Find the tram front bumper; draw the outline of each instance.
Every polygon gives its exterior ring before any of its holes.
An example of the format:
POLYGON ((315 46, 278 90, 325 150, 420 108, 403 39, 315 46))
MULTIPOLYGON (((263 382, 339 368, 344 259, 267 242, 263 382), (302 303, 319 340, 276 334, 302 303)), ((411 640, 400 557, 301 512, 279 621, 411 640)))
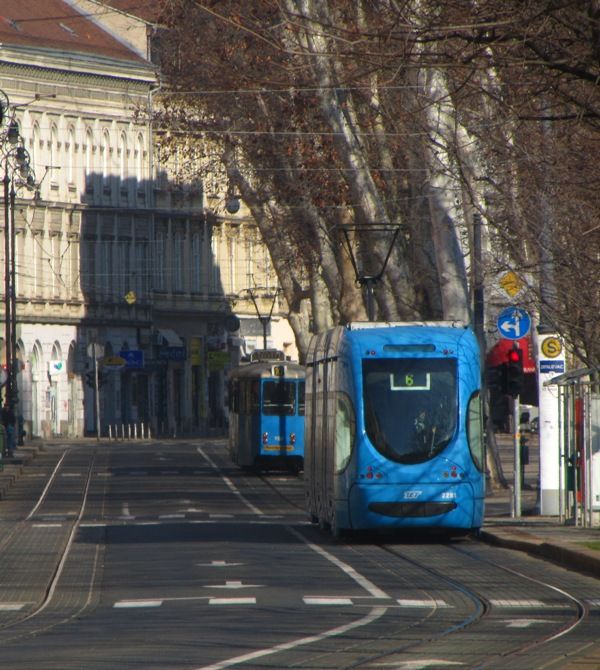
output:
POLYGON ((389 484, 369 485, 357 484, 352 487, 349 497, 350 520, 352 528, 423 527, 472 528, 479 525, 478 520, 480 514, 476 513, 478 505, 474 499, 473 488, 467 481, 451 485, 441 484, 416 484, 409 485, 389 484))

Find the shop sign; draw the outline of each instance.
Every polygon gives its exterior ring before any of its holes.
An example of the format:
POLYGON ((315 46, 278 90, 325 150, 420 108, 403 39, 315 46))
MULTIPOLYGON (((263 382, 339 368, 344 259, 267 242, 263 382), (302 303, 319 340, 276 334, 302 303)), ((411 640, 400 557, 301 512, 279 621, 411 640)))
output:
POLYGON ((128 369, 142 369, 144 366, 144 356, 142 350, 124 350, 120 352, 120 356, 126 361, 125 368, 128 369))
POLYGON ((185 361, 187 357, 186 354, 186 347, 167 346, 158 348, 157 354, 157 358, 161 360, 174 361, 185 361))

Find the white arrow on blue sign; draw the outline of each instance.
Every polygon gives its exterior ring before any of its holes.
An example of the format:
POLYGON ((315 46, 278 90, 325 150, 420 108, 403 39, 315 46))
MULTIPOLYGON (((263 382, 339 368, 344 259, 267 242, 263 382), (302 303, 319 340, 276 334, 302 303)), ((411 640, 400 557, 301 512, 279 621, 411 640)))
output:
POLYGON ((497 326, 500 333, 504 338, 511 340, 517 340, 523 338, 528 334, 531 327, 531 318, 527 312, 521 308, 511 306, 503 310, 499 315, 497 319, 497 326))

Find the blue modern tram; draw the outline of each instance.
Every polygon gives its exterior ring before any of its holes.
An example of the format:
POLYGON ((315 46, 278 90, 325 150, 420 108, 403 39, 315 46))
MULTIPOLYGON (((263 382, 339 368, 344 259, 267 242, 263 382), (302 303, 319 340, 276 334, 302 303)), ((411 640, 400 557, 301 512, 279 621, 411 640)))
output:
POLYGON ((480 383, 480 355, 477 341, 471 328, 448 322, 417 322, 396 324, 361 323, 338 327, 312 338, 307 356, 304 476, 307 510, 312 521, 330 529, 335 536, 347 530, 370 529, 442 529, 465 532, 477 529, 484 523, 485 461, 480 383))
POLYGON ((244 468, 269 469, 286 469, 297 472, 303 468, 304 440, 305 372, 304 366, 284 360, 283 353, 273 350, 262 350, 253 353, 251 361, 238 367, 230 373, 229 384, 229 453, 233 462, 244 468))

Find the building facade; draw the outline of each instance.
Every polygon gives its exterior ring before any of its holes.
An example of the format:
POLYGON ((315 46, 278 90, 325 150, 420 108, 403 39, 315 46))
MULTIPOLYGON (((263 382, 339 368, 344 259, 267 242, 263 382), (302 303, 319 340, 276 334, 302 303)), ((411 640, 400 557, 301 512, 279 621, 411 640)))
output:
MULTIPOLYGON (((266 331, 258 316, 267 307, 270 298, 258 296, 257 304, 242 292, 255 285, 269 286, 269 260, 249 218, 242 212, 233 216, 208 204, 201 184, 173 180, 169 166, 159 166, 149 113, 158 87, 156 72, 142 43, 151 30, 149 21, 118 12, 118 26, 136 25, 140 44, 132 44, 77 9, 76 1, 40 0, 25 10, 12 0, 4 0, 0 20, 0 88, 11 101, 2 131, 4 152, 9 120, 16 120, 37 180, 33 193, 17 187, 14 203, 15 293, 17 410, 30 437, 124 434, 149 429, 156 435, 200 434, 223 427, 226 417, 226 373, 250 348, 261 347, 266 332, 269 346, 285 347, 294 358, 293 338, 278 303, 266 331)), ((6 220, 0 236, 0 259, 6 272, 4 235, 6 220)))

